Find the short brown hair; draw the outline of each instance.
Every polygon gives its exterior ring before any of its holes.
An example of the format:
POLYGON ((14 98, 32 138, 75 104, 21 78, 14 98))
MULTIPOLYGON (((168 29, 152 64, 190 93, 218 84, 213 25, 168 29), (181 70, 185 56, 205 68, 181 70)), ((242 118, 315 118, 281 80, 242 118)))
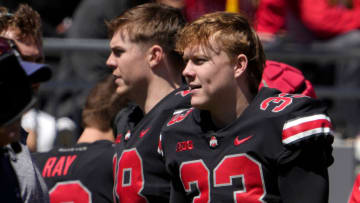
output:
POLYGON ((42 37, 42 28, 41 19, 39 13, 26 4, 20 4, 16 11, 14 13, 10 13, 6 7, 0 7, 0 34, 10 29, 14 28, 19 30, 17 34, 18 39, 29 39, 33 41, 41 46, 42 44, 41 35, 42 37))
POLYGON ((232 61, 237 55, 242 54, 246 55, 248 59, 248 67, 246 71, 250 90, 254 96, 257 92, 262 76, 263 69, 265 64, 265 55, 259 38, 246 17, 238 13, 215 12, 213 13, 205 14, 190 24, 185 26, 179 33, 176 47, 179 52, 184 52, 185 49, 189 47, 200 46, 206 47, 214 50, 210 43, 210 39, 213 38, 215 42, 219 45, 220 49, 226 53, 232 61))
POLYGON ((173 63, 173 65, 178 67, 184 65, 181 56, 175 50, 176 33, 183 28, 186 22, 180 9, 174 8, 166 5, 155 3, 145 3, 147 4, 142 4, 126 11, 118 17, 106 23, 108 28, 110 37, 113 37, 116 32, 126 33, 130 41, 136 43, 150 44, 151 45, 156 44, 162 47, 173 63))
POLYGON ((114 79, 112 75, 110 75, 102 81, 96 84, 90 92, 88 96, 84 107, 82 113, 82 119, 83 127, 93 127, 105 132, 111 129, 113 120, 116 114, 122 108, 127 104, 127 100, 121 97, 117 94, 115 92, 117 86, 114 82, 114 79))

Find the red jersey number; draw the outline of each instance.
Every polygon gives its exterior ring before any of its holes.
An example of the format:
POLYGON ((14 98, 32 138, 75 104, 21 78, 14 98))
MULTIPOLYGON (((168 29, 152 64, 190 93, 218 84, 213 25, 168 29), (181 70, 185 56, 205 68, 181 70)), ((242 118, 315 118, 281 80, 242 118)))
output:
POLYGON ((235 202, 244 202, 255 203, 262 202, 261 199, 264 196, 265 192, 263 181, 261 165, 250 157, 244 154, 239 155, 231 155, 225 156, 221 162, 217 166, 214 170, 214 181, 215 187, 230 186, 232 185, 232 180, 235 178, 241 178, 243 187, 244 190, 234 191, 235 202))
POLYGON ((210 174, 206 166, 202 160, 196 160, 198 161, 185 162, 181 164, 180 169, 180 175, 184 188, 186 192, 191 192, 191 184, 195 184, 197 189, 197 190, 201 191, 199 195, 195 197, 194 196, 193 202, 196 203, 209 202, 210 198, 210 190, 209 185, 210 187, 209 179, 210 174))
MULTIPOLYGON (((213 172, 214 188, 219 187, 232 186, 232 180, 235 178, 241 178, 243 187, 242 190, 233 191, 234 202, 241 202, 258 203, 263 201, 261 200, 265 195, 264 181, 263 181, 261 165, 255 160, 245 154, 238 154, 236 155, 231 155, 225 156, 221 162, 216 166, 213 172)), ((185 162, 180 165, 180 175, 185 191, 190 192, 190 184, 194 182, 200 194, 193 199, 193 202, 200 203, 210 202, 210 175, 208 169, 202 160, 195 160, 197 161, 185 162)))
POLYGON ((292 103, 292 98, 288 97, 272 97, 265 99, 260 106, 261 110, 266 110, 271 102, 279 104, 271 110, 273 111, 271 112, 279 112, 283 110, 289 105, 292 103))
POLYGON ((260 104, 260 108, 261 110, 265 110, 269 107, 270 103, 274 103, 279 104, 273 108, 272 111, 273 112, 279 112, 283 110, 291 104, 292 104, 293 100, 293 98, 302 98, 307 97, 307 96, 299 94, 294 94, 282 93, 277 97, 270 97, 266 99, 260 104))
POLYGON ((66 182, 60 182, 55 185, 49 192, 50 198, 50 202, 53 203, 63 203, 67 202, 80 203, 90 203, 91 201, 91 192, 79 181, 70 181, 66 182))
POLYGON ((139 203, 146 202, 146 200, 140 193, 144 186, 144 181, 142 165, 142 160, 136 149, 127 150, 122 153, 117 166, 117 170, 115 182, 115 187, 116 197, 122 202, 134 202, 139 203))

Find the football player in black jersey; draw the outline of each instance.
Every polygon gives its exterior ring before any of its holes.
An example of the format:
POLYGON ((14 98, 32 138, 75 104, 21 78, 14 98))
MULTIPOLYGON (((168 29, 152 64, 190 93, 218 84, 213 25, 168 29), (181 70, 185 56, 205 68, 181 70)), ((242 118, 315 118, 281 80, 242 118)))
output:
POLYGON ((34 153, 33 155, 45 181, 49 189, 50 197, 50 202, 113 202, 113 174, 112 169, 114 152, 114 136, 111 126, 116 113, 125 103, 124 99, 115 94, 116 85, 112 82, 114 77, 110 76, 104 80, 100 82, 93 88, 89 94, 82 113, 82 117, 84 130, 78 140, 78 144, 72 147, 58 147, 53 149, 49 152, 39 153, 34 153))
POLYGON ((172 178, 170 202, 280 202, 284 203, 311 202, 328 202, 328 192, 329 188, 327 167, 332 164, 331 146, 333 139, 330 120, 326 112, 326 107, 319 101, 303 95, 282 93, 277 90, 264 87, 257 91, 265 62, 265 57, 259 39, 245 17, 240 14, 219 12, 204 15, 187 26, 181 31, 177 44, 177 49, 182 52, 187 63, 183 73, 190 88, 192 108, 176 110, 164 127, 160 135, 159 152, 163 157, 167 170, 172 178))
POLYGON ((108 23, 111 39, 110 43, 111 53, 107 61, 107 65, 112 68, 117 86, 117 93, 130 99, 134 104, 123 110, 118 114, 116 122, 117 142, 116 150, 117 154, 114 167, 115 179, 114 192, 117 202, 129 202, 133 203, 142 202, 169 202, 170 178, 166 173, 162 158, 157 152, 160 130, 164 123, 172 114, 175 108, 189 105, 189 99, 186 99, 187 91, 183 91, 181 74, 184 64, 181 55, 175 51, 175 38, 177 33, 185 24, 181 11, 164 5, 153 3, 149 3, 132 8, 108 23))

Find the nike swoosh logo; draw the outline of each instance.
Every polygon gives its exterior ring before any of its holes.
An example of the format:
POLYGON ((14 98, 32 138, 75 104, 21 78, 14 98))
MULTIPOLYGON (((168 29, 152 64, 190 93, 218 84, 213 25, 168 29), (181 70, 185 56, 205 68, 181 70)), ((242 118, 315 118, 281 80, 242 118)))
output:
POLYGON ((151 129, 149 128, 146 129, 141 131, 140 134, 140 138, 141 138, 151 129))
POLYGON ((121 139, 123 135, 124 134, 120 133, 116 136, 115 143, 120 143, 121 141, 121 139))
POLYGON ((247 141, 251 138, 252 138, 252 135, 251 135, 247 137, 242 139, 239 139, 239 136, 236 137, 234 141, 234 145, 237 146, 247 141))

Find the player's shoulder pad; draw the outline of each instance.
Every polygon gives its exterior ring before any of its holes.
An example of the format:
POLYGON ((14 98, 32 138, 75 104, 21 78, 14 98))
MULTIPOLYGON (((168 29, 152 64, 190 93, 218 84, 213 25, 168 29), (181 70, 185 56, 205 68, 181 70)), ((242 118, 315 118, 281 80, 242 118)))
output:
POLYGON ((119 110, 115 116, 114 120, 113 118, 113 123, 116 125, 118 123, 123 119, 126 117, 126 118, 133 112, 136 107, 135 105, 131 104, 129 104, 129 105, 119 110))
POLYGON ((175 95, 179 95, 180 96, 185 97, 189 96, 191 91, 188 89, 185 89, 181 90, 175 93, 175 95))
POLYGON ((300 94, 296 94, 280 93, 278 94, 277 94, 261 98, 259 107, 261 111, 272 113, 275 115, 283 114, 284 113, 288 113, 295 110, 296 109, 302 108, 302 106, 313 105, 317 105, 318 101, 314 100, 307 96, 300 94))
POLYGON ((162 156, 163 158, 164 153, 163 149, 162 145, 163 146, 162 142, 163 142, 165 136, 163 135, 175 129, 173 129, 174 127, 176 128, 178 124, 184 121, 191 113, 194 109, 193 107, 189 107, 187 108, 182 108, 174 110, 170 118, 163 126, 160 133, 159 138, 158 148, 157 150, 158 154, 162 156))
POLYGON ((331 120, 328 115, 322 112, 313 112, 313 114, 305 114, 302 116, 296 117, 286 121, 283 126, 282 133, 281 137, 282 143, 287 150, 292 151, 302 151, 301 155, 302 154, 306 154, 318 163, 326 166, 330 166, 333 162, 332 150, 333 150, 332 144, 334 140, 334 136, 333 134, 331 120))
MULTIPOLYGON (((118 129, 124 129, 124 125, 125 126, 128 124, 129 120, 139 120, 143 118, 143 113, 139 106, 137 106, 137 105, 132 103, 127 106, 121 109, 116 115, 112 122, 113 128, 118 129)), ((116 133, 118 133, 117 131, 116 133)))
POLYGON ((126 118, 130 116, 131 114, 138 113, 138 111, 141 111, 140 107, 135 104, 131 103, 128 104, 128 105, 120 110, 119 111, 116 115, 116 120, 121 120, 121 118, 127 117, 126 118))
POLYGON ((297 94, 278 93, 278 94, 262 97, 260 104, 260 109, 266 113, 270 117, 278 117, 276 120, 282 123, 282 141, 284 145, 291 145, 303 142, 313 141, 319 139, 328 139, 333 140, 331 119, 329 117, 326 112, 327 108, 325 104, 319 100, 308 97, 303 95, 297 94))
POLYGON ((327 115, 323 113, 316 113, 314 114, 301 116, 287 121, 284 123, 282 131, 282 144, 289 146, 294 146, 298 145, 311 144, 318 142, 324 142, 332 145, 333 139, 333 135, 331 119, 327 115))
POLYGON ((186 108, 178 109, 174 111, 171 117, 166 124, 167 127, 171 126, 175 124, 177 124, 183 121, 194 109, 193 107, 189 108, 186 108))

